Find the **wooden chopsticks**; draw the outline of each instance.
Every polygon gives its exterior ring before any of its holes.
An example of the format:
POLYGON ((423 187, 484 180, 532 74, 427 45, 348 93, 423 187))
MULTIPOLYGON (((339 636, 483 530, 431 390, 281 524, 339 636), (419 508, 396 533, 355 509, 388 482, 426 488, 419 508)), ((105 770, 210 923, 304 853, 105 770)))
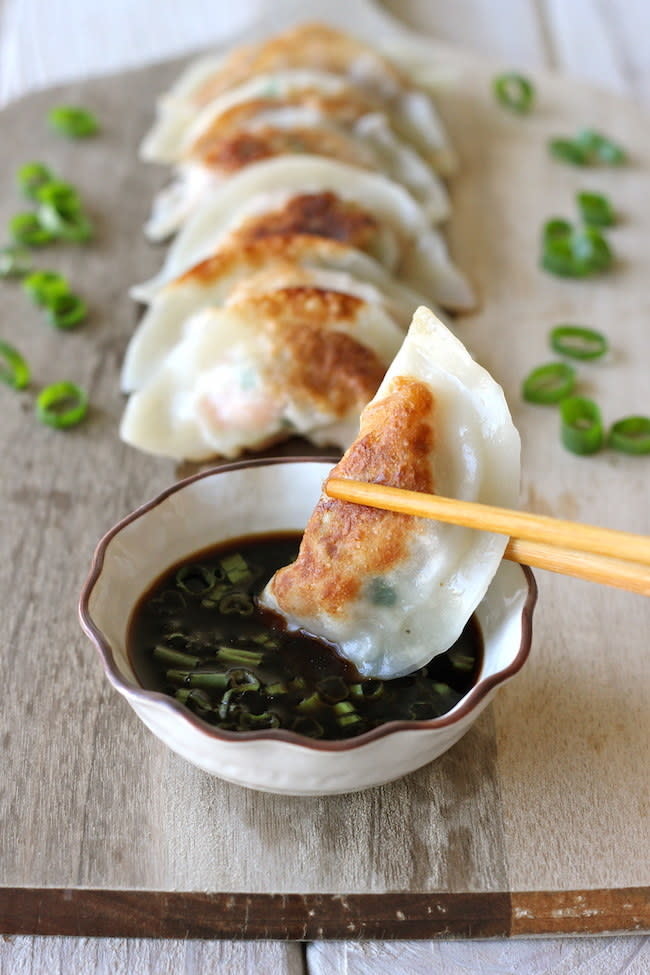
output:
POLYGON ((498 533, 511 536, 504 556, 509 560, 621 588, 650 596, 650 537, 583 524, 530 513, 358 481, 332 477, 325 484, 325 494, 336 499, 498 533))

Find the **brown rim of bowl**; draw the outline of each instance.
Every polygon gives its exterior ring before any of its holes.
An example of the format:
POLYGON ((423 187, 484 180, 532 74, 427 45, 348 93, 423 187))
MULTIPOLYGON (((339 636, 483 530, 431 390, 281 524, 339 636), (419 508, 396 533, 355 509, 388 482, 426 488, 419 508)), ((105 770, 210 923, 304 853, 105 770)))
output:
POLYGON ((230 732, 219 729, 203 721, 180 703, 160 692, 151 691, 126 681, 115 664, 112 648, 102 632, 95 624, 89 612, 89 599, 103 568, 106 550, 113 538, 132 522, 151 511, 174 493, 201 479, 249 467, 270 466, 287 463, 336 463, 331 456, 276 457, 248 459, 208 469, 177 482, 121 520, 102 537, 96 546, 90 571, 81 591, 78 607, 79 618, 83 630, 95 645, 101 658, 106 675, 114 687, 130 699, 138 699, 158 704, 207 736, 221 741, 276 740, 318 751, 349 751, 390 734, 401 731, 430 730, 449 726, 458 722, 474 709, 497 686, 513 676, 521 669, 529 654, 532 640, 532 617, 537 598, 537 584, 529 566, 520 566, 527 582, 528 592, 522 612, 522 635, 519 650, 509 666, 485 679, 479 678, 473 687, 450 712, 437 718, 411 721, 397 720, 388 722, 352 738, 339 740, 318 740, 299 735, 289 730, 277 729, 243 732, 230 732))

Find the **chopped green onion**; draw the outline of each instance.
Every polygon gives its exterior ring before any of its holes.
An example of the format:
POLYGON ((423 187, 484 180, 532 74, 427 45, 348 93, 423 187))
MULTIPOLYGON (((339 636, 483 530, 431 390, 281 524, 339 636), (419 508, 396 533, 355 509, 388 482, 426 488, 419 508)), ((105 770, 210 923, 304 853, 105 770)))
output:
POLYGON ((260 682, 256 675, 250 671, 242 668, 228 670, 227 676, 229 685, 231 688, 240 692, 249 691, 256 691, 260 689, 260 682))
POLYGON ((42 270, 29 274, 22 280, 22 287, 37 305, 50 307, 55 298, 70 295, 70 287, 67 279, 57 272, 42 270))
POLYGON ((71 216, 63 216, 52 204, 42 204, 37 211, 38 220, 42 226, 56 237, 74 243, 85 243, 92 237, 93 229, 89 220, 81 213, 71 216))
POLYGON ((223 663, 238 665, 259 666, 263 658, 263 654, 260 652, 243 650, 235 647, 222 646, 217 649, 216 658, 223 663))
POLYGON ((279 696, 287 694, 288 690, 287 685, 283 682, 279 681, 274 683, 266 685, 265 689, 265 693, 269 696, 279 696))
POLYGON ((13 388, 18 390, 26 388, 29 384, 30 380, 30 370, 25 360, 22 356, 14 347, 0 340, 0 380, 13 388))
POLYGON ((552 404, 560 402, 572 392, 575 384, 575 370, 570 366, 564 363, 549 363, 533 369, 524 380, 522 386, 522 397, 529 402, 539 404, 552 404))
POLYGON ((463 672, 469 672, 473 669, 475 662, 475 658, 471 655, 466 653, 459 649, 455 649, 448 652, 448 657, 451 664, 454 669, 463 672))
POLYGON ((566 138, 553 138, 548 144, 550 153, 559 160, 578 166, 586 166, 589 162, 589 157, 588 152, 584 148, 574 141, 566 138))
POLYGON ((585 360, 595 359, 603 355, 608 349, 607 339, 598 331, 582 326, 567 324, 561 324, 552 329, 550 335, 550 344, 556 352, 576 359, 585 360))
POLYGON ((257 730, 275 728, 280 727, 280 721, 277 715, 272 712, 266 711, 258 715, 247 712, 243 712, 240 717, 240 721, 239 726, 241 730, 257 730))
POLYGON ((84 390, 72 382, 62 381, 44 388, 39 394, 36 400, 36 413, 38 418, 42 423, 58 429, 65 429, 76 425, 83 420, 86 415, 88 407, 88 397, 84 390))
POLYGON ((573 229, 564 235, 548 236, 546 227, 544 231, 541 265, 544 269, 559 276, 574 277, 582 277, 608 269, 613 261, 612 253, 607 242, 599 231, 592 227, 573 229))
POLYGON ((226 673, 214 671, 212 672, 207 672, 184 670, 172 670, 167 671, 166 677, 172 683, 181 683, 192 688, 200 688, 205 690, 218 691, 226 691, 228 680, 226 673))
POLYGON ((201 715, 201 711, 206 714, 213 711, 212 703, 208 694, 203 689, 195 689, 181 688, 175 692, 176 699, 191 707, 201 715))
POLYGON ((384 577, 378 576, 371 579, 368 588, 368 599, 375 605, 391 607, 397 603, 397 594, 394 586, 387 582, 384 577))
POLYGON ((35 199, 40 203, 49 205, 64 217, 72 217, 81 213, 81 201, 77 190, 72 184, 58 180, 51 180, 41 185, 36 192, 35 199))
POLYGON ((615 449, 630 454, 643 454, 650 453, 650 417, 644 416, 628 416, 614 423, 610 430, 608 441, 609 445, 615 449))
POLYGON ((206 567, 199 564, 186 564, 179 569, 175 577, 177 586, 184 591, 194 595, 201 595, 209 591, 213 586, 215 579, 214 573, 211 568, 206 567))
POLYGON ((620 165, 626 161, 627 155, 625 151, 621 146, 602 134, 592 129, 584 129, 577 134, 575 141, 587 154, 591 163, 593 161, 611 165, 620 165))
POLYGON ((549 141, 549 150, 552 155, 559 160, 580 166, 584 166, 596 164, 618 165, 626 161, 626 153, 622 147, 595 130, 585 129, 578 133, 575 138, 556 138, 549 141))
POLYGON ((87 307, 84 301, 75 293, 53 295, 49 300, 47 311, 49 321, 52 325, 61 330, 66 330, 74 328, 84 321, 87 316, 87 307))
POLYGON ((95 117, 86 109, 74 106, 58 106, 50 110, 47 117, 50 127, 66 137, 73 138, 84 138, 96 134, 99 129, 99 125, 95 117))
POLYGON ((200 658, 160 644, 157 644, 153 651, 153 657, 163 663, 176 666, 177 667, 192 668, 200 663, 200 658))
POLYGON ((243 581, 247 581, 251 579, 253 575, 248 565, 240 553, 234 553, 221 560, 221 567, 229 582, 235 585, 241 584, 243 581))
POLYGON ((236 614, 244 616, 252 615, 254 608, 253 600, 247 593, 237 592, 231 592, 223 597, 219 603, 219 612, 225 615, 236 614))
POLYGON ((579 192, 576 197, 577 203, 583 220, 587 225, 603 227, 612 226, 615 222, 615 217, 610 201, 603 195, 590 192, 579 192))
POLYGON ((581 455, 593 454, 602 447, 604 436, 601 415, 597 404, 591 400, 581 397, 569 397, 560 404, 561 430, 561 438, 565 447, 572 452, 581 455))
POLYGON ((23 277, 31 271, 32 265, 31 253, 24 247, 13 245, 0 248, 0 278, 7 277, 23 277))
POLYGON ((408 708, 408 715, 411 720, 426 720, 436 716, 436 709, 433 704, 429 701, 418 700, 411 703, 408 708))
POLYGON ((573 229, 572 224, 561 218, 552 218, 544 224, 543 229, 542 236, 544 244, 557 239, 562 239, 570 236, 573 229))
POLYGON ((53 175, 49 168, 39 162, 29 162, 20 167, 16 175, 16 180, 20 189, 27 198, 32 200, 36 200, 38 190, 44 185, 53 181, 53 175))
POLYGON ((308 713, 322 709, 324 703, 320 696, 316 691, 308 697, 303 699, 296 705, 295 710, 301 712, 308 713))
POLYGON ((54 235, 48 230, 42 226, 36 214, 29 212, 23 212, 12 217, 9 222, 9 231, 12 238, 17 244, 32 247, 39 247, 51 243, 54 239, 54 235))
POLYGON ((526 114, 531 110, 534 100, 534 88, 531 82, 521 74, 510 72, 496 77, 493 82, 493 92, 500 104, 512 111, 521 114, 526 114))

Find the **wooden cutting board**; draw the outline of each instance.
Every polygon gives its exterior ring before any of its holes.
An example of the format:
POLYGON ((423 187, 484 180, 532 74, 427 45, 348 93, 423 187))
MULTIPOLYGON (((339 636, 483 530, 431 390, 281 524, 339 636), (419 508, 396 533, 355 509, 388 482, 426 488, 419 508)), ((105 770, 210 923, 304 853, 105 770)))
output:
MULTIPOLYGON (((0 931, 4 933, 272 938, 415 938, 638 931, 650 929, 648 834, 648 712, 650 603, 641 597, 538 572, 540 591, 531 661, 461 742, 436 762, 399 782, 351 796, 305 799, 260 794, 213 779, 172 754, 142 726, 108 683, 76 620, 76 599, 98 537, 115 521, 183 473, 170 464, 121 445, 116 432, 123 406, 117 371, 139 313, 126 288, 159 268, 164 251, 146 243, 140 230, 154 192, 167 174, 136 161, 136 146, 152 119, 154 101, 181 69, 178 62, 30 96, 0 113, 3 168, 0 220, 23 208, 11 179, 20 162, 40 158, 80 188, 98 231, 91 246, 50 248, 36 255, 39 265, 65 272, 92 308, 88 326, 68 334, 54 333, 14 282, 1 282, 0 338, 17 345, 31 364, 34 385, 23 394, 0 388, 3 420, 0 496, 2 633, 0 649, 2 773, 0 780, 0 931), (89 388, 93 405, 87 423, 65 434, 44 428, 32 415, 35 391, 63 377, 89 388), (68 144, 45 130, 45 111, 58 103, 82 103, 95 111, 104 125, 99 138, 68 144)), ((551 77, 537 78, 539 105, 530 118, 511 117, 492 102, 489 84, 496 68, 439 45, 426 49, 458 78, 439 101, 462 164, 453 184, 452 250, 480 294, 480 311, 457 322, 458 334, 503 385, 523 441, 522 506, 535 511, 649 534, 650 459, 605 453, 580 459, 562 450, 554 409, 526 406, 518 395, 521 377, 549 357, 546 334, 557 321, 582 321, 608 333, 613 349, 606 363, 580 367, 580 390, 600 401, 607 422, 630 413, 650 413, 648 382, 650 139, 646 117, 625 101, 551 77), (538 232, 549 215, 575 218, 574 194, 578 187, 605 191, 621 217, 609 236, 618 259, 614 271, 591 283, 551 279, 537 267, 538 232), (631 162, 622 170, 574 170, 548 159, 546 138, 594 123, 629 147, 631 162)))

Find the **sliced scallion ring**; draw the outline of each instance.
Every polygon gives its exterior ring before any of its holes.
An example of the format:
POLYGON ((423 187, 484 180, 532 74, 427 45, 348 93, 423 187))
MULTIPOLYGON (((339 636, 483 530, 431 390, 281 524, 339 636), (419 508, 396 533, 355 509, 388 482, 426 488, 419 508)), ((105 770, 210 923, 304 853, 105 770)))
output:
POLYGON ((608 343, 606 337, 596 330, 582 326, 567 324, 562 324, 553 328, 550 333, 550 343, 555 352, 573 358, 583 360, 589 360, 599 358, 608 350, 608 343))
POLYGON ((566 238, 571 235, 573 228, 571 223, 561 218, 552 218, 543 225, 542 238, 544 243, 554 240, 566 238))
POLYGON ((69 292, 50 296, 47 306, 47 313, 50 323, 59 329, 66 330, 74 328, 84 321, 87 315, 87 307, 84 301, 76 294, 69 292))
POLYGON ((32 272, 25 277, 22 282, 22 287, 37 305, 48 307, 56 297, 70 294, 70 287, 66 278, 57 272, 44 270, 32 272))
POLYGON ((550 154, 560 161, 567 162, 573 165, 580 166, 586 166, 589 162, 589 156, 587 151, 573 140, 565 138, 555 138, 549 141, 548 146, 550 154))
POLYGON ((612 226, 615 222, 614 212, 610 202, 604 195, 590 192, 579 192, 576 197, 576 201, 583 221, 590 226, 605 227, 612 226))
POLYGON ((598 162, 610 165, 620 165, 626 161, 627 155, 624 149, 618 144, 598 131, 591 129, 583 129, 577 135, 574 141, 588 156, 590 162, 598 162))
POLYGON ((608 443, 613 448, 629 454, 643 454, 650 453, 650 417, 644 416, 630 416, 621 419, 613 424, 609 432, 608 443))
POLYGON ((71 219, 80 215, 82 210, 80 197, 75 187, 68 183, 61 181, 52 181, 40 187, 36 193, 36 199, 39 203, 47 205, 57 211, 63 218, 71 219))
POLYGON ((9 232, 16 244, 32 247, 39 247, 51 243, 54 239, 54 235, 41 225, 36 214, 29 212, 17 213, 9 222, 9 232))
POLYGON ((52 182, 54 177, 50 169, 42 163, 38 162, 28 162, 19 168, 16 175, 16 181, 24 196, 31 200, 37 199, 37 193, 40 188, 46 184, 52 182))
POLYGON ((51 204, 40 204, 37 214, 40 224, 58 238, 78 243, 84 243, 89 240, 92 235, 92 226, 85 216, 81 213, 68 216, 64 215, 51 204))
POLYGON ((0 340, 0 380, 13 388, 18 390, 26 388, 29 384, 30 380, 30 370, 24 358, 14 347, 0 340))
POLYGON ((600 410, 596 403, 589 399, 575 396, 564 399, 560 405, 561 431, 561 441, 569 451, 579 455, 587 455, 595 453, 603 446, 604 434, 600 410))
POLYGON ((46 425, 60 429, 66 429, 76 425, 83 420, 87 413, 88 407, 88 398, 86 392, 77 385, 69 381, 60 381, 45 388, 40 392, 36 400, 36 413, 39 420, 46 425))
POLYGON ((558 226, 557 234, 552 234, 545 228, 543 238, 543 248, 541 265, 545 270, 560 276, 580 278, 606 270, 613 264, 613 257, 610 247, 601 233, 593 227, 572 228, 570 232, 561 234, 559 230, 559 221, 554 221, 558 226))
POLYGON ((93 114, 86 109, 76 106, 57 106, 50 110, 47 117, 50 127, 64 136, 71 138, 83 138, 91 136, 97 133, 99 129, 98 121, 93 114))
POLYGON ((569 365, 559 362, 554 362, 537 367, 531 371, 522 383, 522 397, 529 402, 539 404, 556 404, 571 394, 575 384, 575 370, 569 365))
POLYGON ((508 72, 496 77, 493 82, 493 92, 500 104, 512 111, 521 114, 529 113, 533 105, 535 92, 532 84, 526 77, 514 72, 508 72))
POLYGON ((23 277, 31 271, 32 265, 31 253, 26 248, 16 245, 10 245, 0 249, 0 278, 7 277, 23 277))

